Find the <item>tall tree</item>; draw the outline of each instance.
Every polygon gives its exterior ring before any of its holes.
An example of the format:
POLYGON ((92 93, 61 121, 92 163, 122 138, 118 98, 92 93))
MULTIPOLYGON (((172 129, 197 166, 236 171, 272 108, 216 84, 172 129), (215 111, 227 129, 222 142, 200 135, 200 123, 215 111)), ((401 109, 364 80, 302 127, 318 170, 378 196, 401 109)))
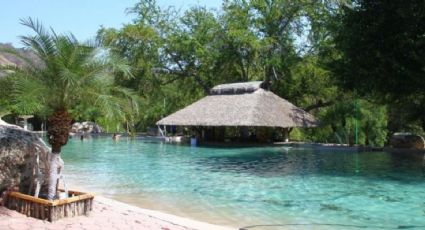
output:
POLYGON ((321 53, 334 52, 333 44, 326 26, 332 21, 332 17, 339 9, 335 1, 299 1, 277 0, 224 0, 222 11, 215 11, 202 7, 193 7, 181 13, 160 9, 153 0, 139 2, 131 11, 137 15, 133 23, 125 26, 121 30, 109 29, 102 29, 98 37, 113 50, 129 59, 135 69, 136 79, 130 80, 131 84, 122 84, 139 90, 144 99, 145 115, 140 119, 145 123, 153 124, 159 117, 174 111, 193 102, 208 93, 210 88, 217 84, 256 80, 272 81, 271 88, 277 94, 314 113, 321 108, 331 105, 345 93, 337 90, 332 74, 323 63, 323 57, 330 59, 321 53), (144 85, 150 85, 149 90, 144 90, 144 85), (144 82, 140 86, 133 82, 144 82))
POLYGON ((340 79, 341 85, 347 89, 356 89, 358 94, 372 96, 382 102, 390 104, 390 128, 394 131, 407 128, 408 124, 421 123, 422 128, 425 132, 425 95, 422 91, 425 87, 425 43, 425 5, 423 0, 411 0, 407 1, 397 0, 392 1, 376 0, 357 0, 352 2, 351 7, 345 7, 343 13, 338 16, 342 23, 338 28, 335 39, 337 47, 341 52, 341 56, 337 60, 335 66, 336 72, 340 79), (404 124, 394 124, 399 114, 403 115, 404 124))
POLYGON ((254 80, 263 80, 263 67, 260 59, 261 41, 253 25, 251 8, 248 2, 244 1, 225 1, 223 4, 223 11, 219 19, 222 26, 223 34, 223 39, 219 57, 218 58, 222 60, 222 65, 225 65, 225 74, 229 77, 233 76, 233 78, 227 79, 239 82, 244 82, 254 80))

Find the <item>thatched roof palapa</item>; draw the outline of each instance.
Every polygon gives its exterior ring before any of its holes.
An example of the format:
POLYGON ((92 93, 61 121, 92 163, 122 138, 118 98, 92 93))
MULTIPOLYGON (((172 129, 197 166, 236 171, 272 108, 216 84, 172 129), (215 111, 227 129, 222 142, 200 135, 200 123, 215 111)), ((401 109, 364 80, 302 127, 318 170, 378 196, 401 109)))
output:
POLYGON ((262 127, 280 127, 284 128, 295 127, 312 127, 316 126, 318 122, 313 116, 284 99, 262 88, 262 81, 255 81, 253 82, 225 84, 216 86, 212 89, 210 95, 205 97, 190 105, 158 121, 157 125, 196 126, 239 126, 262 127))

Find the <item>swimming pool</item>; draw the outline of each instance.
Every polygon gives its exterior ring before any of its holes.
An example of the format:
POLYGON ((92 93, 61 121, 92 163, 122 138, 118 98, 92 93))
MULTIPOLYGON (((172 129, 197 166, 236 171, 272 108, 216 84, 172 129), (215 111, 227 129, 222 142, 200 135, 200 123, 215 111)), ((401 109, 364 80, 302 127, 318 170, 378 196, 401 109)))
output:
POLYGON ((402 228, 425 229, 425 167, 422 160, 405 158, 383 152, 371 152, 359 153, 324 151, 299 148, 271 147, 230 148, 194 147, 123 139, 116 143, 107 137, 98 139, 72 140, 64 147, 62 157, 65 162, 65 171, 67 180, 82 186, 86 189, 113 198, 140 206, 164 211, 212 223, 242 227, 253 226, 245 229, 280 229, 286 227, 293 229, 351 229, 355 228, 386 229, 402 228))

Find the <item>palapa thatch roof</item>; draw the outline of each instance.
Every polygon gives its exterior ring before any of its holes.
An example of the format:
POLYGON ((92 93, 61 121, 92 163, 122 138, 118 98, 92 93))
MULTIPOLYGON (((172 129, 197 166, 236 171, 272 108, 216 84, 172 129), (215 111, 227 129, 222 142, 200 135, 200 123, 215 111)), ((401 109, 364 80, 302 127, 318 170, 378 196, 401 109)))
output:
POLYGON ((262 82, 256 81, 253 82, 226 84, 216 86, 211 90, 211 94, 184 108, 158 121, 157 125, 196 126, 242 126, 265 127, 280 127, 284 128, 293 127, 312 127, 317 125, 317 120, 310 114, 292 104, 286 100, 268 91, 261 88, 262 82))

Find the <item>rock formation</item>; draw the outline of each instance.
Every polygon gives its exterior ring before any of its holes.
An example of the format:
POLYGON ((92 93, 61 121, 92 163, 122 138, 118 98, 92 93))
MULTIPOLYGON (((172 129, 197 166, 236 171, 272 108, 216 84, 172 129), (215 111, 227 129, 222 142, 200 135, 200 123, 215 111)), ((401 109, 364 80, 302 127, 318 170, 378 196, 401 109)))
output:
POLYGON ((409 133, 394 133, 391 138, 390 141, 390 145, 394 148, 400 148, 417 149, 422 150, 420 149, 425 149, 425 142, 424 138, 418 135, 413 134, 409 133))
POLYGON ((7 190, 18 190, 23 193, 33 195, 41 188, 41 195, 46 187, 49 165, 50 149, 37 134, 29 131, 27 131, 20 127, 6 123, 0 119, 0 194, 7 190))
MULTIPOLYGON (((21 58, 13 54, 11 54, 5 51, 6 50, 14 50, 15 52, 31 61, 34 66, 40 67, 40 68, 44 66, 42 61, 35 53, 30 50, 23 48, 16 48, 9 44, 0 43, 0 66, 12 66, 23 67, 28 66, 27 62, 21 58)), ((7 71, 0 70, 0 77, 6 76, 7 75, 7 71)))
POLYGON ((102 132, 102 128, 94 122, 88 121, 84 121, 86 122, 76 122, 72 125, 71 129, 71 133, 78 134, 87 134, 96 133, 100 133, 102 132))

